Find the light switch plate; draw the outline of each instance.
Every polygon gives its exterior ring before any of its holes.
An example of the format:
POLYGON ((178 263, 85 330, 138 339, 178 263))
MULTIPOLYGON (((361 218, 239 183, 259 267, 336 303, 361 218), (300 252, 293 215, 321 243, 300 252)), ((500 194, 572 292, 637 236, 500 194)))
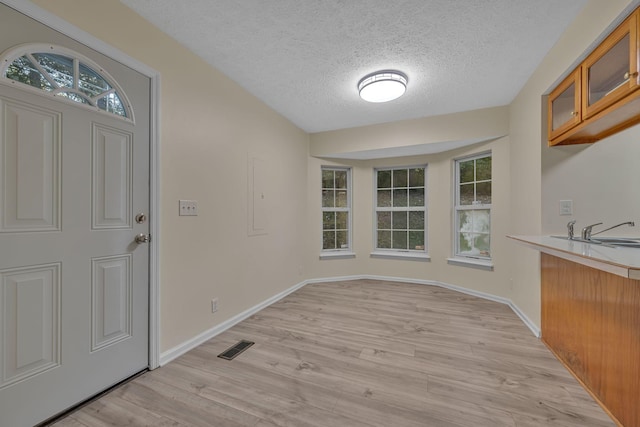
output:
POLYGON ((179 216, 198 216, 198 206, 197 201, 193 200, 179 200, 179 216))
POLYGON ((573 215, 573 209, 572 200, 560 200, 559 203, 559 212, 561 216, 566 216, 573 215))

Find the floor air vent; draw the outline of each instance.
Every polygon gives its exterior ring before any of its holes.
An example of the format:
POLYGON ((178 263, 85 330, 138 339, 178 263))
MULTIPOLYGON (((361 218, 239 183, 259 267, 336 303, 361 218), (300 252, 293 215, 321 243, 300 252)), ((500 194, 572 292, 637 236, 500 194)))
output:
POLYGON ((254 344, 254 342, 246 341, 247 340, 242 340, 236 344, 222 353, 217 356, 227 360, 232 360, 244 351, 254 344))

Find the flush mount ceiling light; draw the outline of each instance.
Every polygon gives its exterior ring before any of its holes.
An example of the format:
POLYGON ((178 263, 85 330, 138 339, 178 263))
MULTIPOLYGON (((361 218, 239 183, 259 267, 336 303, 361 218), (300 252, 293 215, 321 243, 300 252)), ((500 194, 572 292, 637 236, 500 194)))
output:
POLYGON ((407 82, 407 76, 398 71, 379 71, 363 77, 358 84, 358 88, 360 96, 365 101, 377 103, 387 102, 398 98, 405 93, 407 82))

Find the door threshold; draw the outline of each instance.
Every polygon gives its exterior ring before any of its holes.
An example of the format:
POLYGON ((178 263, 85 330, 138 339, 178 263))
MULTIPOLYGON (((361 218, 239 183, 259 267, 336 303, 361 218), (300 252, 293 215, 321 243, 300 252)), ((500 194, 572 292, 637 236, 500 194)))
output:
POLYGON ((61 412, 34 426, 35 427, 43 427, 51 425, 59 421, 95 401, 106 395, 115 389, 135 379, 149 371, 150 369, 146 368, 113 385, 102 391, 61 412))

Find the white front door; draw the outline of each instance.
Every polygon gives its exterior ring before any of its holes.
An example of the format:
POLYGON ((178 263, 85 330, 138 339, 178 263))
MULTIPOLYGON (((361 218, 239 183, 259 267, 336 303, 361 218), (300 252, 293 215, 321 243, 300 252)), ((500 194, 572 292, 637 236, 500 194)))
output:
POLYGON ((99 64, 119 83, 131 102, 136 123, 108 113, 93 111, 68 101, 26 90, 18 85, 0 84, 0 426, 32 426, 148 367, 149 244, 134 242, 135 235, 149 233, 149 79, 15 11, 0 4, 0 51, 28 42, 50 43, 72 49, 99 64), (135 218, 140 213, 146 214, 145 220, 135 218))

